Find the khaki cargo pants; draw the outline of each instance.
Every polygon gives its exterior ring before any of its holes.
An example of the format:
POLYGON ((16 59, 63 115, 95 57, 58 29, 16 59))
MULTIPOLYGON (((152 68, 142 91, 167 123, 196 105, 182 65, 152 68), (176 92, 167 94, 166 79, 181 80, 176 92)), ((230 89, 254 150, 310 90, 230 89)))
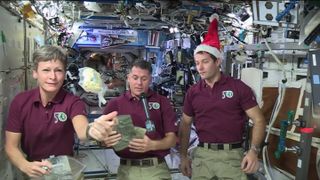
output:
POLYGON ((120 165, 117 174, 117 180, 170 180, 172 179, 171 176, 169 169, 166 163, 165 162, 152 166, 136 166, 120 165))
POLYGON ((243 156, 243 151, 241 148, 229 150, 214 150, 201 147, 197 147, 193 152, 192 169, 192 180, 247 180, 247 176, 241 169, 241 163, 243 156))

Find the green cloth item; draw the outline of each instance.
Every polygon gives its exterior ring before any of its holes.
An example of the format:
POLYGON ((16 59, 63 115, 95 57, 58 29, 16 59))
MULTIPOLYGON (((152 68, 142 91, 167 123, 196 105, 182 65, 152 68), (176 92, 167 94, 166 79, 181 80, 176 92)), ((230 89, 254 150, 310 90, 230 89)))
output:
POLYGON ((145 128, 137 127, 134 126, 130 115, 119 115, 118 117, 117 115, 118 121, 118 123, 116 127, 115 126, 115 131, 116 131, 122 135, 122 137, 120 141, 115 145, 113 147, 115 151, 119 151, 124 149, 127 147, 128 147, 129 142, 134 138, 144 138, 144 137, 146 130, 145 128))
POLYGON ((1 41, 2 43, 6 43, 6 40, 5 35, 3 31, 1 31, 1 41))

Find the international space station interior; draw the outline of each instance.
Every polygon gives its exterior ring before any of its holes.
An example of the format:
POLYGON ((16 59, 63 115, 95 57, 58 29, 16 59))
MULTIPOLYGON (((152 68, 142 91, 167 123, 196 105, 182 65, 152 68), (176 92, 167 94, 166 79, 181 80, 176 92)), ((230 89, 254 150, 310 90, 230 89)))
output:
POLYGON ((143 169, 162 164, 169 174, 165 179, 181 180, 198 179, 239 179, 260 180, 320 180, 320 0, 107 0, 69 1, 60 0, 44 1, 40 0, 6 1, 0 0, 0 179, 8 180, 41 179, 116 179, 120 180, 143 179, 158 180, 160 176, 149 176, 153 172, 133 174, 133 168, 143 169), (233 175, 229 168, 225 168, 222 173, 211 170, 221 162, 233 166, 233 161, 215 159, 225 149, 241 151, 240 159, 234 161, 237 171, 245 176, 233 175), (41 47, 52 46, 65 53, 66 61, 63 69, 39 69, 44 65, 64 64, 58 56, 42 61, 36 58, 46 53, 41 47), (134 72, 145 73, 149 70, 136 65, 139 60, 152 67, 146 94, 136 97, 132 91, 140 91, 146 78, 135 76, 134 72), (113 124, 100 131, 98 127, 101 117, 117 107, 119 111, 113 124), (212 93, 219 91, 229 79, 240 84, 231 91, 222 91, 222 98, 214 102, 212 93), (254 108, 240 98, 231 105, 221 104, 224 99, 230 100, 247 90, 254 96, 242 98, 254 103, 254 108), (54 110, 60 108, 60 92, 65 92, 70 101, 80 101, 66 108, 68 112, 54 110), (47 105, 43 104, 42 93, 47 94, 57 83, 61 88, 58 95, 48 101, 47 105), (234 144, 229 141, 203 140, 234 136, 233 128, 241 132, 240 143, 234 144), (68 123, 68 127, 56 132, 40 124, 44 117, 53 122, 51 126, 68 123), (240 123, 223 119, 229 116, 235 118, 238 109, 246 119, 240 123), (205 170, 195 166, 197 155, 204 151, 214 156, 204 155, 199 166, 207 166, 205 170), (46 84, 48 80, 41 79, 50 71, 56 84, 46 84), (110 143, 111 132, 121 133, 121 139, 110 143), (120 141, 129 151, 126 157, 118 150, 120 141), (205 44, 211 36, 215 37, 217 47, 205 44), (171 114, 173 118, 171 131, 165 129, 171 114), (135 142, 146 143, 143 150, 135 149, 135 142), (157 144, 158 149, 146 148, 148 142, 157 144), (132 112, 125 123, 122 112, 132 112), (209 79, 222 78, 210 87, 209 79), (210 88, 210 96, 198 95, 210 88), (78 118, 84 122, 85 126, 75 125, 78 118), (154 136, 147 134, 159 129, 161 133, 154 136), (36 97, 28 96, 22 92, 33 92, 36 97), (136 122, 136 115, 141 113, 140 124, 136 122), (70 146, 71 154, 61 150, 70 146), (142 140, 133 141, 142 132, 142 140), (210 117, 207 125, 200 120, 210 117), (155 119, 160 120, 164 127, 159 127, 155 119), (168 143, 169 133, 175 142, 168 143), (187 154, 191 161, 180 159, 187 154), (162 102, 149 102, 158 97, 162 102), (186 174, 188 167, 192 170, 192 175, 186 174), (151 156, 151 162, 143 159, 151 156), (154 110, 162 113, 155 116, 154 110), (106 140, 99 137, 106 134, 106 140), (256 112, 262 114, 258 119, 256 112), (86 110, 80 113, 80 107, 86 110), (160 109, 166 107, 165 113, 160 109), (140 84, 137 89, 134 83, 140 84))

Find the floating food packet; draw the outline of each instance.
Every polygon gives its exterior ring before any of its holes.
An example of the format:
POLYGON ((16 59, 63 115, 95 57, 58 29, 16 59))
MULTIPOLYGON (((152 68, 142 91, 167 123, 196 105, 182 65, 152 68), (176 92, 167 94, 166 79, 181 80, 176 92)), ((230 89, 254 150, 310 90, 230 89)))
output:
POLYGON ((114 130, 115 130, 122 135, 122 137, 120 141, 115 145, 113 147, 115 151, 119 151, 124 149, 127 147, 128 147, 129 142, 134 138, 143 138, 146 131, 146 129, 144 128, 139 127, 135 127, 132 122, 131 116, 129 115, 120 115, 116 117, 118 118, 118 123, 114 130))
POLYGON ((98 95, 99 103, 99 107, 101 107, 101 104, 105 104, 106 102, 104 95, 107 90, 107 87, 102 80, 101 77, 100 73, 99 73, 94 69, 89 67, 79 68, 79 78, 80 76, 79 84, 86 92, 90 92, 94 93, 98 95))
POLYGON ((75 158, 63 155, 59 156, 57 156, 48 158, 47 160, 51 162, 52 166, 52 169, 50 174, 49 175, 45 175, 44 178, 40 178, 40 180, 68 180, 79 179, 81 178, 81 174, 85 168, 85 167, 86 166, 76 159, 75 158))

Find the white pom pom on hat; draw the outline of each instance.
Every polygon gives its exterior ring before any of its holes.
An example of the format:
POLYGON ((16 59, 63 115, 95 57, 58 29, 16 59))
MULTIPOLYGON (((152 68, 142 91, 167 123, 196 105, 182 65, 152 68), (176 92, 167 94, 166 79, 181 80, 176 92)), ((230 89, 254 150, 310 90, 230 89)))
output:
POLYGON ((209 53, 213 55, 217 58, 221 58, 220 48, 220 44, 218 30, 218 22, 219 16, 216 14, 212 14, 209 19, 210 19, 210 23, 207 34, 206 34, 204 39, 201 44, 197 46, 197 47, 194 51, 194 55, 199 52, 202 51, 209 53))
POLYGON ((219 22, 219 15, 215 13, 213 14, 209 17, 209 21, 211 22, 215 19, 217 19, 219 22))

